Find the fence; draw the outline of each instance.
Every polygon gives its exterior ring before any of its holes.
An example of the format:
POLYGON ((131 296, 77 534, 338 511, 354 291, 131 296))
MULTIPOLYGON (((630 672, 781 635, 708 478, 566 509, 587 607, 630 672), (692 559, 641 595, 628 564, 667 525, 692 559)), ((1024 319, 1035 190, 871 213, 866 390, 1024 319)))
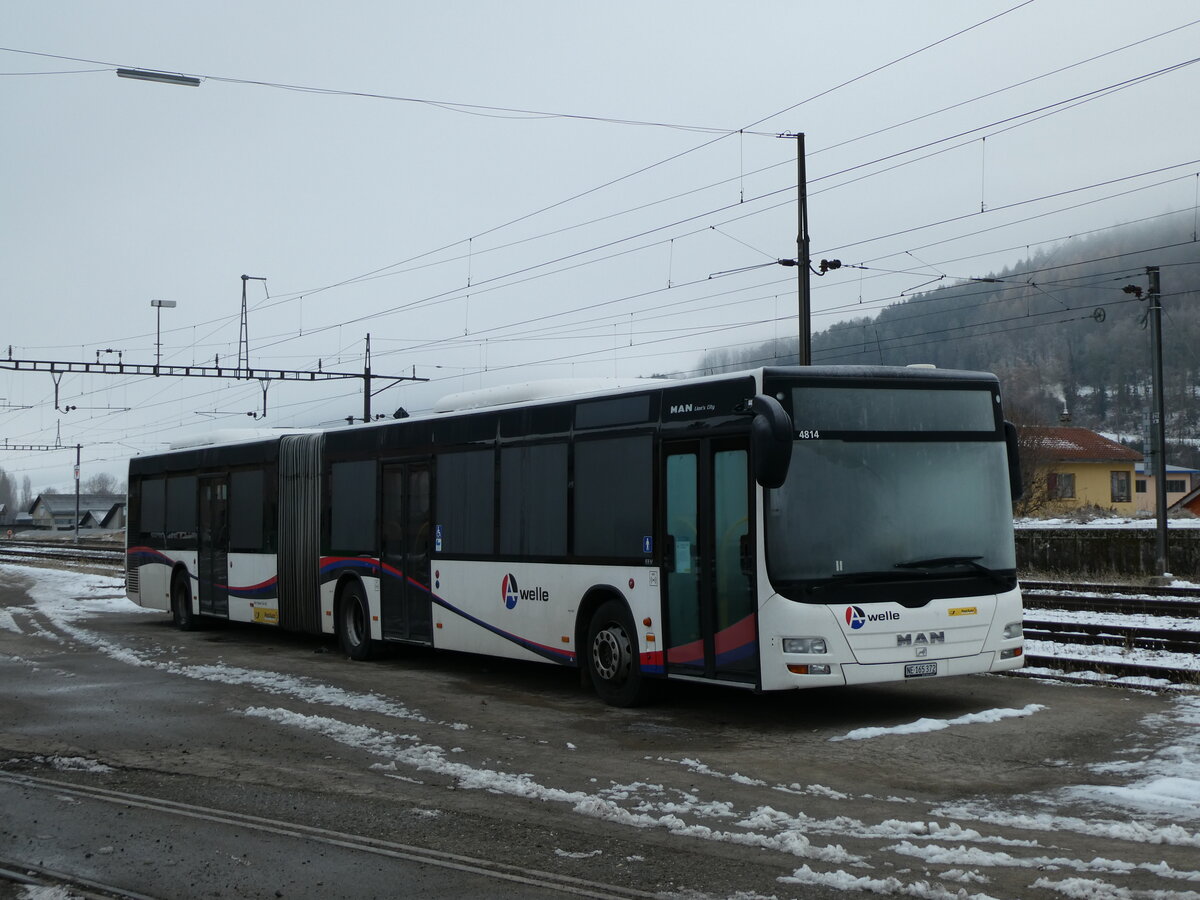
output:
MULTIPOLYGON (((1145 528, 1074 528, 1018 529, 1016 533, 1017 564, 1019 575, 1044 574, 1068 575, 1081 578, 1129 578, 1148 577, 1156 574, 1156 534, 1153 526, 1145 528)), ((1200 528, 1174 529, 1168 528, 1168 570, 1181 579, 1200 580, 1200 528)))

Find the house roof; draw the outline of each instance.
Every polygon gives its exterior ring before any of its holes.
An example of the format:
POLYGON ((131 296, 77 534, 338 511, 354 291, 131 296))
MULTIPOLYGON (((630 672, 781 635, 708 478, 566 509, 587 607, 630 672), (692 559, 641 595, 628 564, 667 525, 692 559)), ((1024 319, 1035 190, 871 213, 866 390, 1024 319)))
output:
POLYGON ((1025 426, 1020 429, 1022 439, 1050 458, 1058 461, 1099 462, 1121 461, 1138 462, 1144 457, 1140 452, 1126 447, 1086 428, 1063 426, 1025 426))
POLYGON ((1168 511, 1184 509, 1191 510, 1193 506, 1200 497, 1200 487, 1197 487, 1187 494, 1177 500, 1168 507, 1168 511))
MULTIPOLYGON (((74 493, 67 494, 41 494, 30 507, 30 513, 39 503, 43 506, 53 515, 74 515, 76 507, 76 498, 74 493)), ((116 504, 124 504, 124 497, 89 494, 81 494, 78 499, 78 506, 81 515, 86 510, 95 510, 108 511, 116 504)))
MULTIPOLYGON (((1165 469, 1167 475, 1186 474, 1195 474, 1200 473, 1200 470, 1170 464, 1166 464, 1165 469)), ((1139 474, 1145 474, 1149 465, 1143 461, 1135 465, 1135 471, 1139 474)), ((1148 474, 1153 475, 1152 471, 1148 474)))

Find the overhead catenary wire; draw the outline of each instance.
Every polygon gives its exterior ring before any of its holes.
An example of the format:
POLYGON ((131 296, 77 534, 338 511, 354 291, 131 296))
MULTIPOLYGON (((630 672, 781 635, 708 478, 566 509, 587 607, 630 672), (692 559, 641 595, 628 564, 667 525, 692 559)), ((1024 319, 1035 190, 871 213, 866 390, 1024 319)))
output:
POLYGON ((493 369, 493 371, 494 371, 494 370, 493 369))
MULTIPOLYGON (((1056 103, 1033 110, 1033 112, 1040 112, 1040 110, 1053 108, 1063 103, 1071 102, 1078 99, 1079 97, 1096 96, 1101 94, 1105 91, 1115 89, 1115 86, 1127 86, 1131 84, 1139 83, 1148 78, 1155 77, 1167 72, 1174 71, 1181 67, 1194 64, 1193 62, 1200 60, 1200 58, 1195 58, 1195 59, 1170 66, 1161 68, 1160 69, 1149 73, 1145 73, 1133 79, 1127 79, 1122 82, 1116 84, 1118 85, 1109 85, 1104 88, 1086 92, 1086 95, 1077 95, 1067 101, 1057 101, 1056 103)), ((356 276, 343 281, 320 288, 311 288, 293 295, 284 295, 284 298, 279 301, 282 302, 288 302, 300 294, 309 295, 321 292, 337 287, 343 287, 350 283, 353 283, 367 277, 375 276, 380 274, 384 271, 392 268, 396 265, 401 265, 399 264, 393 264, 380 269, 374 270, 363 276, 356 276)), ((935 141, 937 142, 932 142, 920 145, 920 148, 913 148, 909 150, 901 151, 895 154, 883 157, 873 162, 878 162, 906 154, 915 149, 926 148, 926 146, 930 146, 935 144, 944 142, 944 140, 949 140, 962 135, 960 134, 971 133, 969 132, 958 132, 960 133, 948 138, 942 138, 935 141)), ((855 166, 842 169, 838 172, 820 176, 820 178, 814 179, 814 183, 825 179, 832 178, 837 175, 845 174, 855 169, 859 169, 874 163, 861 163, 855 166)), ((878 240, 878 238, 873 239, 866 239, 863 241, 856 242, 856 244, 846 245, 843 247, 835 247, 834 251, 839 251, 849 246, 855 246, 864 242, 874 240, 878 240)), ((1011 121, 1015 119, 1019 119, 1023 116, 1029 115, 1032 113, 1029 112, 1010 117, 999 122, 1007 121, 1011 121)), ((412 260, 427 256, 429 254, 439 252, 437 251, 431 251, 422 255, 421 253, 419 257, 411 257, 405 262, 412 262, 412 260)), ((710 210, 708 214, 714 214, 722 209, 730 209, 730 204, 714 210, 710 210)), ((993 121, 991 125, 979 126, 970 131, 977 131, 981 128, 991 127, 999 123, 993 121)), ((398 310, 398 308, 404 308, 402 307, 392 307, 391 310, 386 310, 379 314, 389 314, 398 310)), ((227 322, 227 318, 211 320, 210 324, 213 323, 220 323, 227 322)), ((623 240, 630 240, 635 239, 640 236, 645 232, 630 236, 623 240)), ((510 222, 505 224, 505 226, 498 226, 497 229, 499 228, 508 227, 508 225, 522 220, 513 220, 510 222)), ((614 183, 612 182, 606 182, 606 185, 602 185, 594 190, 600 190, 600 188, 614 183)), ((576 199, 583 196, 583 194, 575 194, 575 196, 568 199, 576 199)), ((487 234, 496 229, 491 229, 487 232, 481 233, 475 237, 477 238, 483 234, 487 234)), ((455 246, 462 243, 460 241, 455 244, 447 245, 444 248, 455 246)), ((703 216, 698 215, 690 217, 692 221, 703 216)), ((559 261, 556 259, 543 265, 549 265, 559 261)), ((368 316, 360 317, 360 320, 364 320, 371 317, 369 313, 368 316)), ((663 227, 670 227, 675 226, 680 222, 675 222, 668 226, 663 227)), ((763 196, 769 197, 771 193, 763 194, 763 196)), ((789 189, 787 188, 782 188, 781 193, 789 189)), ((539 211, 544 211, 551 208, 545 208, 539 211)), ((558 233, 558 229, 557 231, 549 234, 554 234, 558 233)), ((935 44, 930 44, 930 46, 936 46, 936 41, 935 44)), ((466 240, 470 241, 474 240, 474 238, 466 240)), ((843 84, 853 83, 851 81, 843 84)), ((953 220, 946 220, 946 222, 951 221, 955 221, 953 220)), ((824 190, 829 190, 829 188, 824 188, 824 190)), ((539 215, 535 213, 529 215, 539 215)), ((581 251, 581 253, 587 252, 589 251, 581 251)), ((893 235, 883 235, 886 236, 895 236, 893 235)), ((814 95, 818 97, 823 95, 814 95)), ((312 334, 312 328, 309 333, 312 334)), ((902 235, 903 232, 897 233, 902 235)), ((108 340, 109 343, 114 341, 108 340)), ((641 173, 633 173, 637 175, 641 173)), ((328 328, 332 328, 332 326, 328 326, 328 328)), ((1014 9, 1020 7, 1013 7, 1014 9)), ((611 241, 610 245, 614 243, 611 241)), ((831 251, 825 251, 828 252, 833 252, 831 251)))
MULTIPOLYGON (((379 268, 359 276, 319 288, 310 289, 304 293, 311 294, 332 289, 445 250, 509 227, 671 162, 704 148, 735 133, 743 135, 756 126, 881 72, 1029 5, 1034 0, 1024 0, 1014 6, 924 45, 800 101, 735 130, 719 130, 719 136, 711 141, 643 167, 604 183, 465 238, 400 262, 379 268)), ((101 61, 15 48, 0 47, 0 51, 19 53, 35 56, 96 64, 106 64, 101 61)), ((228 81, 245 81, 249 83, 266 83, 246 80, 201 75, 202 78, 221 78, 228 81)), ((391 98, 420 102, 417 98, 391 98)), ((314 92, 329 93, 324 89, 314 89, 314 92)), ((299 86, 286 86, 290 88, 310 90, 299 86)), ((432 101, 439 105, 446 105, 444 101, 432 101)), ((107 63, 115 68, 121 67, 116 63, 107 63)), ((622 120, 622 124, 629 124, 633 120, 622 120)))

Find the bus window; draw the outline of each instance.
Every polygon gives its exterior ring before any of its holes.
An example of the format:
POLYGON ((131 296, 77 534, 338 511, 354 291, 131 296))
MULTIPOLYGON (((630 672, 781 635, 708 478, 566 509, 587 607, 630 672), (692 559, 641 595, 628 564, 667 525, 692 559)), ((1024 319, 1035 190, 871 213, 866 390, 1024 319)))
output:
POLYGON ((581 556, 628 558, 641 556, 645 537, 652 534, 652 443, 649 435, 590 441, 580 441, 575 444, 575 489, 574 498, 575 554, 581 556))
POLYGON ((374 460, 334 463, 331 468, 331 525, 330 538, 331 548, 336 551, 362 552, 371 550, 375 547, 376 464, 374 460))
POLYGON ((441 530, 442 542, 440 552, 452 554, 468 554, 489 555, 494 552, 494 451, 487 449, 437 455, 436 490, 436 523, 441 530))
POLYGON ((166 490, 165 530, 172 538, 193 538, 197 531, 197 478, 193 476, 176 476, 168 479, 166 490))
POLYGON ((561 443, 503 448, 501 452, 500 510, 500 553, 507 555, 544 556, 564 556, 567 548, 567 444, 561 443))
POLYGON ((236 552, 260 552, 264 550, 263 527, 265 510, 267 503, 264 493, 264 474, 262 470, 232 471, 230 478, 230 550, 236 552))
POLYGON ((141 506, 139 520, 136 524, 140 534, 147 535, 153 534, 161 537, 165 530, 165 511, 166 507, 165 490, 166 482, 164 478, 154 478, 141 481, 141 506))

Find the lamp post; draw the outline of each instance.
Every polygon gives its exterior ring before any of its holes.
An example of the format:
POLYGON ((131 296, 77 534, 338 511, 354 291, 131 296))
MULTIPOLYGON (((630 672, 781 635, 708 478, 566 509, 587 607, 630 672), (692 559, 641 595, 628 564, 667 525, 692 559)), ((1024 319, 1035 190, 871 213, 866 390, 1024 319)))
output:
POLYGON ((118 77, 178 85, 199 87, 200 79, 196 77, 150 70, 123 68, 117 68, 118 77))
POLYGON ((152 299, 149 304, 156 309, 156 340, 155 344, 156 352, 154 371, 154 376, 158 378, 160 365, 161 351, 161 308, 175 308, 177 305, 176 301, 170 300, 152 299))
POLYGON ((1161 578, 1168 573, 1168 550, 1166 496, 1166 459, 1165 434, 1166 426, 1163 390, 1163 370, 1161 320, 1160 274, 1158 266, 1147 266, 1149 311, 1151 336, 1153 401, 1151 409, 1151 432, 1154 461, 1156 524, 1156 575, 1161 578))

